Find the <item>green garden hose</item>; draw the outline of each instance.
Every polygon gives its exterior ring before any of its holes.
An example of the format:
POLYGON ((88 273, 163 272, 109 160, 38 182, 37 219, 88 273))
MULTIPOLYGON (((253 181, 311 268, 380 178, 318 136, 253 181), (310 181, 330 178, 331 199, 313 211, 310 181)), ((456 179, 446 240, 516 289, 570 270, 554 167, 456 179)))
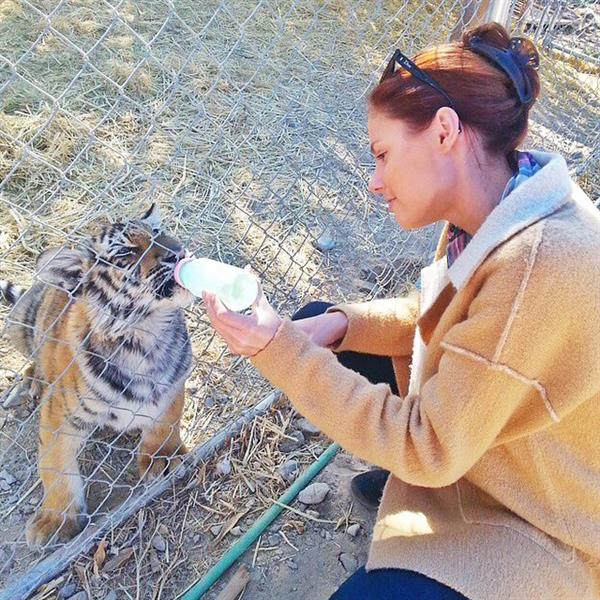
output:
POLYGON ((323 452, 315 462, 311 464, 280 498, 278 502, 270 507, 252 526, 221 558, 206 574, 206 575, 186 591, 180 600, 199 600, 221 577, 229 568, 250 546, 285 508, 281 505, 289 505, 304 488, 333 458, 340 449, 338 444, 333 443, 323 452))

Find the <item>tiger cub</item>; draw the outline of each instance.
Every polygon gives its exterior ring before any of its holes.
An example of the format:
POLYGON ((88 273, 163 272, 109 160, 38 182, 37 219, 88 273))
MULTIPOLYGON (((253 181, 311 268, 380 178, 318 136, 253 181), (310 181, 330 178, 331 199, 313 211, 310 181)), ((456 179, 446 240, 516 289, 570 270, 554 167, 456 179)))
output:
POLYGON ((15 305, 8 318, 8 335, 18 350, 34 360, 28 374, 32 395, 41 394, 39 442, 39 469, 44 491, 42 506, 27 525, 27 542, 33 546, 72 538, 87 522, 84 489, 77 460, 82 443, 93 429, 108 426, 118 431, 142 429, 138 464, 141 477, 152 478, 179 463, 176 456, 187 452, 180 438, 180 420, 184 403, 184 383, 191 370, 192 356, 191 347, 182 309, 191 302, 192 296, 174 281, 174 267, 185 251, 179 242, 160 231, 160 217, 154 204, 141 219, 109 225, 75 249, 64 247, 47 250, 38 257, 36 269, 38 281, 27 291, 0 280, 0 295, 15 305))

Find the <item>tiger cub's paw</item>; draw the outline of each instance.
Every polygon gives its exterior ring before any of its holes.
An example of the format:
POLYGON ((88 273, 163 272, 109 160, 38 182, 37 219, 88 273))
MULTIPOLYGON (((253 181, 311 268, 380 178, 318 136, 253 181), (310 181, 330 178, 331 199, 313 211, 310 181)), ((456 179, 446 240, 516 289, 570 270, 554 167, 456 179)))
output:
POLYGON ((181 463, 182 457, 189 451, 183 444, 170 454, 152 455, 142 451, 138 456, 138 465, 140 478, 147 481, 151 481, 154 479, 170 472, 176 471, 181 463))
POLYGON ((71 510, 45 509, 41 508, 28 523, 26 531, 26 536, 27 542, 30 547, 40 547, 44 546, 49 542, 55 543, 67 541, 74 537, 84 528, 88 521, 88 518, 84 512, 78 512, 71 510))

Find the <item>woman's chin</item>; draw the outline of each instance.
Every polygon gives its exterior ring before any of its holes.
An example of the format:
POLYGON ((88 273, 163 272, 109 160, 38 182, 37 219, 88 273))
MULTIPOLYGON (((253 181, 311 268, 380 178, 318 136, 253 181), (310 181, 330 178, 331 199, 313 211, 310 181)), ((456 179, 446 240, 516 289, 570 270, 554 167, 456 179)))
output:
POLYGON ((411 217, 407 215, 403 214, 398 214, 394 213, 394 217, 398 225, 403 229, 409 231, 420 229, 428 226, 435 222, 429 219, 423 218, 411 217))
POLYGON ((415 222, 415 220, 412 220, 405 215, 400 215, 394 214, 395 219, 398 225, 403 229, 409 231, 417 229, 423 226, 419 223, 415 222))

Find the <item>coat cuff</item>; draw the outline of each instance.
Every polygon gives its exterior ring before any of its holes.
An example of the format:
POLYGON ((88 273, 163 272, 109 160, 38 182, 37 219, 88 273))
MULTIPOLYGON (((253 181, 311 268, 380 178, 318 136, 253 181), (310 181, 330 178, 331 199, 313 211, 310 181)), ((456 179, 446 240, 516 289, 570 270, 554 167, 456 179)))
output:
POLYGON ((297 327, 291 320, 286 318, 282 322, 275 335, 266 347, 250 359, 251 363, 276 387, 285 392, 285 375, 293 365, 297 363, 299 356, 313 344, 307 335, 297 327))

